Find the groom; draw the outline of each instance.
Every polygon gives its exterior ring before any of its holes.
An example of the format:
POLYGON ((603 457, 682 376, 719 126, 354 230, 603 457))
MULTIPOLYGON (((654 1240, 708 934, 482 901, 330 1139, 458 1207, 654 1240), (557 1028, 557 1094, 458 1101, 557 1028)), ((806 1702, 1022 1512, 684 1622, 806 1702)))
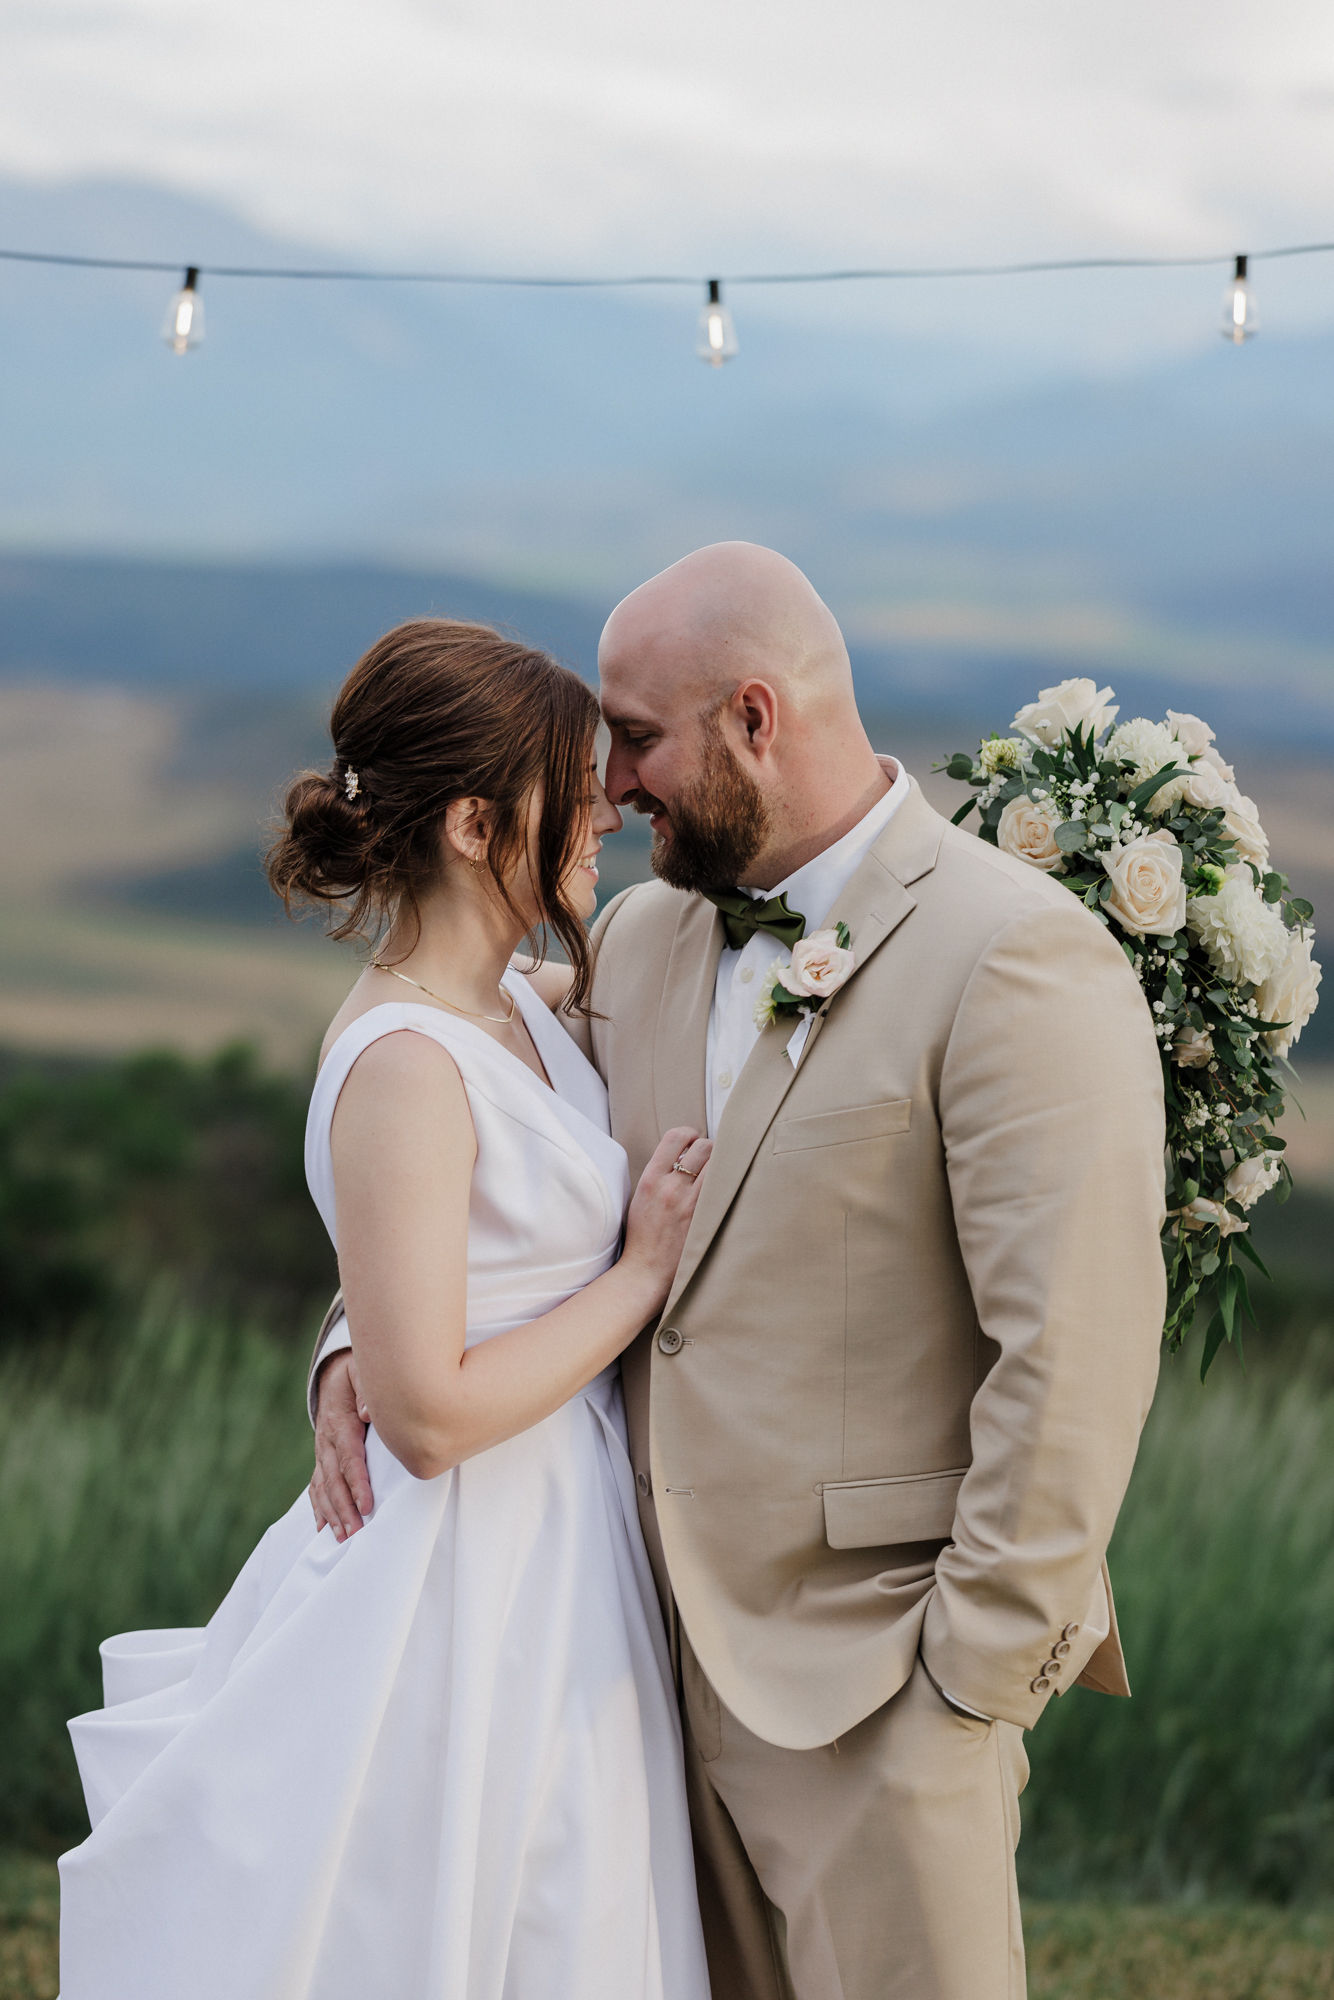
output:
MULTIPOLYGON (((1140 988, 1107 931, 1058 883, 949 826, 864 735, 839 627, 802 574, 772 551, 726 543, 697 552, 632 593, 609 619, 599 652, 611 798, 652 815, 655 881, 618 896, 599 922, 593 1048, 635 1174, 668 1126, 707 1127, 717 1141, 667 1309, 623 1357, 630 1443, 643 1527, 673 1641, 714 2000, 1021 2000, 1025 1976, 1014 1872, 1026 1730, 1071 1683, 1128 1693, 1103 1559, 1153 1391, 1162 1318, 1163 1109, 1157 1048, 1140 988), (808 1022, 755 1020, 768 971, 804 935, 841 922, 850 935, 853 969, 808 1022)), ((365 1483, 345 1362, 335 1356, 320 1378, 319 1448, 328 1486, 365 1483)))

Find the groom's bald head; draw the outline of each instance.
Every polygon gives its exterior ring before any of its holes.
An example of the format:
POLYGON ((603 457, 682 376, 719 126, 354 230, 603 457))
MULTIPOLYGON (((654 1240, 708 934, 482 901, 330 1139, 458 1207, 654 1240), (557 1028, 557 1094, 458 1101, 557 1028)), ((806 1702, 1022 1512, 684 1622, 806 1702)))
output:
POLYGON ((798 567, 777 552, 750 543, 726 541, 693 552, 633 591, 614 609, 603 631, 598 657, 606 703, 612 706, 619 686, 649 679, 705 709, 714 706, 747 678, 760 677, 798 711, 853 702, 852 676, 845 643, 835 618, 798 567))
POLYGON ((762 882, 798 853, 886 785, 858 716, 847 649, 836 620, 803 573, 779 553, 746 542, 727 542, 700 549, 638 587, 615 608, 605 626, 599 650, 602 707, 612 738, 606 781, 610 797, 651 815, 657 842, 653 866, 678 887, 707 887, 735 881, 762 882))

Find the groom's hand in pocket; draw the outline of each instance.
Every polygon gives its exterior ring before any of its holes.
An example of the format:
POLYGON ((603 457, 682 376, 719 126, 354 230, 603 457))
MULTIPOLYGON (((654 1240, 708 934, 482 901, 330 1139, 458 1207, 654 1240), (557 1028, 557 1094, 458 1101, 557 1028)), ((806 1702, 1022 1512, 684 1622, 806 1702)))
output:
POLYGON ((366 1418, 353 1357, 345 1350, 332 1356, 321 1368, 316 1391, 315 1449, 316 1467, 308 1490, 318 1529, 328 1525, 340 1542, 359 1530, 373 1503, 365 1450, 366 1418))

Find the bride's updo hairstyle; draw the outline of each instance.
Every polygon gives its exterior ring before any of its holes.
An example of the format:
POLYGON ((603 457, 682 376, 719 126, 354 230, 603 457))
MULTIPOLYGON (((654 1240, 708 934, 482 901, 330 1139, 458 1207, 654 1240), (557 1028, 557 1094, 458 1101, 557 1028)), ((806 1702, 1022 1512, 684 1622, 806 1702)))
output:
POLYGON ((487 864, 496 891, 516 917, 522 918, 507 885, 524 856, 531 800, 540 787, 541 810, 528 858, 540 918, 564 948, 575 974, 569 1005, 585 1005, 592 966, 584 923, 566 899, 564 881, 575 855, 571 846, 586 821, 598 710, 594 694, 578 676, 543 653, 484 626, 445 619, 418 619, 399 625, 375 643, 351 671, 334 704, 330 729, 336 756, 328 773, 306 772, 291 782, 284 803, 286 825, 267 856, 267 877, 291 914, 292 898, 345 907, 330 928, 332 938, 378 937, 397 916, 418 917, 418 895, 439 876, 441 827, 451 802, 472 796, 489 802, 487 864))

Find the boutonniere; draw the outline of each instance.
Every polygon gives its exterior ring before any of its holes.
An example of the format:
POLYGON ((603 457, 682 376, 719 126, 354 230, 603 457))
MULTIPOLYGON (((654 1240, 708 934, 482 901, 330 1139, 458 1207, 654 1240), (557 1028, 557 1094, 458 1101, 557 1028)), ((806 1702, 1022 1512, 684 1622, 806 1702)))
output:
POLYGON ((805 1017, 808 1021, 843 987, 856 965, 848 927, 840 921, 834 927, 816 932, 796 943, 787 959, 775 958, 766 974, 755 1011, 755 1021, 761 1029, 779 1020, 805 1017))

